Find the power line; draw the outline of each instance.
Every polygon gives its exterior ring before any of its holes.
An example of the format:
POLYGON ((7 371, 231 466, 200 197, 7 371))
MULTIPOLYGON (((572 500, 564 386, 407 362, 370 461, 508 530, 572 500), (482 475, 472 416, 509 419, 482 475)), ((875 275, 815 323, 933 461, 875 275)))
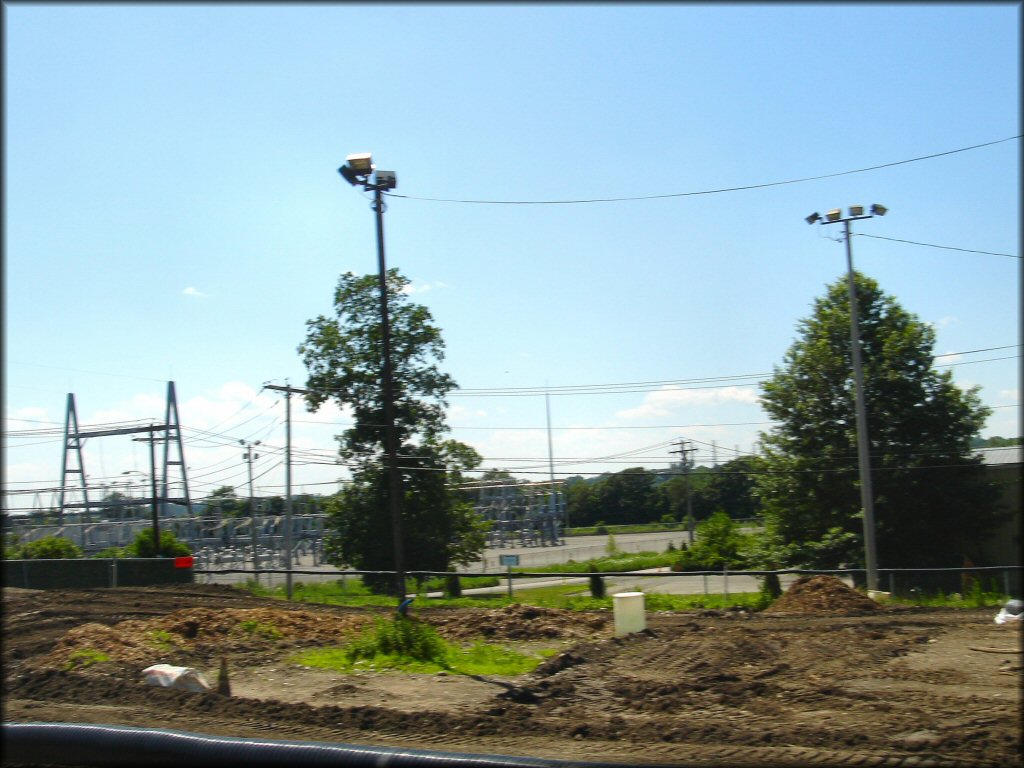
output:
POLYGON ((987 255, 1002 256, 1019 259, 1021 256, 1007 253, 991 252, 947 246, 932 244, 887 237, 872 235, 858 232, 853 234, 858 237, 865 237, 909 244, 926 247, 987 255))
POLYGON ((456 199, 420 197, 387 192, 388 197, 401 198, 419 201, 470 204, 515 205, 547 205, 578 204, 635 201, 706 195, 774 187, 861 173, 927 160, 973 150, 1019 139, 1022 136, 1018 135, 997 140, 924 156, 851 170, 789 180, 699 191, 673 193, 654 195, 606 198, 548 200, 512 200, 456 199))

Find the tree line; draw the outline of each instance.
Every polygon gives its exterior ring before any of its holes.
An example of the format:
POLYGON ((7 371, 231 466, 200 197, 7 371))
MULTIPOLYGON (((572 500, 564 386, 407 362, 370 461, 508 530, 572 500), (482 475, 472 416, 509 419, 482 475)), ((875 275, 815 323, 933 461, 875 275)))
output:
MULTIPOLYGON (((658 472, 638 467, 592 479, 570 478, 564 487, 568 523, 574 526, 684 520, 691 511, 711 538, 730 539, 733 519, 760 515, 765 521, 763 534, 746 546, 746 560, 764 567, 836 568, 840 563, 864 566, 850 335, 850 308, 845 277, 827 286, 809 316, 798 323, 796 339, 761 389, 761 404, 777 426, 760 436, 764 450, 757 457, 740 457, 716 467, 658 472)), ((974 448, 990 410, 982 405, 977 388, 962 390, 934 366, 934 330, 904 309, 871 278, 855 274, 871 451, 879 565, 883 567, 957 567, 969 553, 977 560, 981 544, 1006 517, 974 448)), ((427 308, 410 301, 406 279, 393 269, 386 276, 386 297, 390 308, 404 532, 398 539, 406 554, 406 569, 446 570, 475 561, 483 549, 485 524, 473 513, 471 497, 459 488, 482 459, 470 446, 446 438, 445 397, 457 384, 439 369, 445 343, 427 308)), ((338 281, 332 313, 308 321, 306 340, 298 348, 308 371, 306 405, 313 411, 329 399, 353 412, 354 426, 338 436, 341 458, 355 465, 352 484, 326 502, 328 556, 334 563, 367 570, 388 570, 395 563, 384 446, 385 422, 380 383, 383 355, 377 275, 344 274, 338 281)))

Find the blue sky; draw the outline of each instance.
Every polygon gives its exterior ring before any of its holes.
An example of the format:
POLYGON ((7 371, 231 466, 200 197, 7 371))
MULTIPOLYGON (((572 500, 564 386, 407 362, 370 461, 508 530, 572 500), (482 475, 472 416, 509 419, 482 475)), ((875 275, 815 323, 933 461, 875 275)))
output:
MULTIPOLYGON (((855 264, 937 332, 937 351, 962 386, 978 385, 993 413, 983 435, 1019 435, 1019 329, 1020 8, 1018 4, 796 5, 47 5, 5 4, 5 475, 12 509, 48 502, 60 478, 65 403, 70 391, 82 426, 163 421, 167 380, 174 380, 194 497, 226 484, 247 492, 239 439, 262 441, 256 493, 283 492, 284 402, 263 383, 304 385, 305 372, 297 352, 307 320, 326 312, 339 274, 376 272, 375 229, 369 200, 335 173, 348 153, 368 151, 399 179, 385 223, 388 262, 413 280, 414 299, 429 306, 448 343, 444 367, 466 391, 451 396, 453 436, 478 448, 490 466, 542 481, 549 471, 544 388, 721 378, 713 388, 619 387, 602 394, 551 394, 552 441, 558 475, 668 466, 672 441, 693 439, 701 464, 751 451, 767 422, 757 402, 757 378, 778 365, 815 298, 846 271, 838 227, 807 226, 807 213, 883 202, 890 214, 855 224, 855 264), (991 143, 985 147, 859 173, 729 192, 686 194, 825 176, 991 143), (617 202, 511 205, 430 200, 563 201, 679 195, 617 202), (534 388, 529 396, 481 396, 470 389, 534 388)), ((345 414, 332 407, 311 415, 295 402, 296 489, 330 493, 345 472, 329 464, 345 414)), ((87 440, 84 463, 92 486, 128 481, 149 468, 145 447, 125 436, 87 440)))

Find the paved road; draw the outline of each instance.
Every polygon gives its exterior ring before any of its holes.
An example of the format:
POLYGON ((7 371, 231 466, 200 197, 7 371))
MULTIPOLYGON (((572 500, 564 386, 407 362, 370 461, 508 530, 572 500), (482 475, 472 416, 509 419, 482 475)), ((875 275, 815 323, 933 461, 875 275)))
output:
MULTIPOLYGON (((732 594, 757 591, 760 585, 758 578, 740 575, 652 575, 667 573, 667 569, 656 569, 627 577, 606 577, 607 593, 627 591, 657 592, 667 594, 732 594)), ((500 555, 518 554, 522 568, 540 567, 575 560, 580 561, 607 555, 609 536, 583 536, 567 538, 562 546, 506 547, 486 550, 482 561, 463 570, 467 572, 503 574, 506 570, 499 562, 500 555)), ((687 533, 678 531, 638 534, 623 534, 615 536, 615 546, 621 552, 664 551, 670 542, 677 548, 689 539, 687 533)), ((588 578, 564 577, 563 578, 513 579, 514 590, 543 586, 570 584, 580 586, 582 591, 587 590, 588 578)), ((298 574, 293 577, 294 581, 338 580, 334 566, 313 566, 311 560, 307 558, 296 564, 296 568, 318 571, 318 575, 298 574)), ((252 578, 251 574, 224 574, 210 577, 199 575, 198 580, 219 583, 240 583, 252 578)), ((464 590, 464 594, 506 592, 508 583, 503 579, 499 587, 464 590)), ((260 580, 262 584, 282 585, 285 581, 284 574, 262 574, 260 580)), ((783 575, 780 580, 784 589, 795 579, 796 575, 783 575)))

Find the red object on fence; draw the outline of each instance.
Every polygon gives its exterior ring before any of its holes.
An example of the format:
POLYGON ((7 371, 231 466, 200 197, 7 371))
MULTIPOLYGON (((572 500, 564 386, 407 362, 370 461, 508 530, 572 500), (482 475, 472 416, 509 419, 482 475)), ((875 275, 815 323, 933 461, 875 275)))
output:
POLYGON ((177 570, 177 568, 194 568, 194 557, 190 556, 185 556, 183 557, 178 557, 174 558, 174 566, 177 570))

